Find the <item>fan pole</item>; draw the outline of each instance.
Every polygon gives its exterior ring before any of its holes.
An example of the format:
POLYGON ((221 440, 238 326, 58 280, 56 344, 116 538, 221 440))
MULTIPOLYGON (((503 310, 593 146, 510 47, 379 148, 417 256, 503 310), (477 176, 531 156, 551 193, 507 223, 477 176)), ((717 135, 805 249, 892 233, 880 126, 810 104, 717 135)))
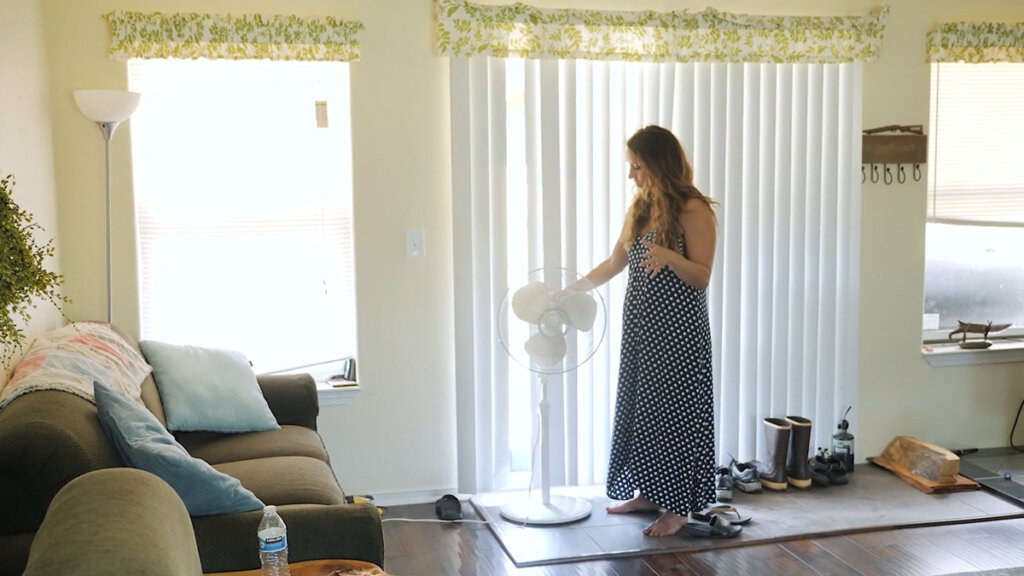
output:
POLYGON ((541 497, 539 502, 532 498, 530 492, 511 499, 501 509, 501 515, 508 520, 525 524, 560 524, 577 521, 589 516, 591 512, 591 504, 587 499, 569 496, 550 496, 550 453, 548 432, 549 406, 546 374, 539 374, 541 400, 539 404, 539 440, 541 453, 540 458, 541 497))
POLYGON ((541 449, 540 461, 541 475, 542 502, 545 507, 551 504, 550 492, 550 445, 548 432, 550 404, 548 398, 547 375, 542 374, 539 376, 540 386, 539 419, 539 429, 541 449))

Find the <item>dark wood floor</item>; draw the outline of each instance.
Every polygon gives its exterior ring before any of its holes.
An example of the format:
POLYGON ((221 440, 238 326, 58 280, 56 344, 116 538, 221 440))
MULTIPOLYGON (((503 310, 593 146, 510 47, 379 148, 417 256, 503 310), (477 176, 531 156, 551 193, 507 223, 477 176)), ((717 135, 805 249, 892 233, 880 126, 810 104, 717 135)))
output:
MULTIPOLYGON (((440 523, 436 521, 433 503, 390 507, 384 513, 384 531, 386 548, 385 571, 396 576, 493 576, 516 575, 545 576, 604 576, 761 575, 868 575, 925 576, 1024 567, 1024 519, 1007 520, 873 532, 685 554, 662 554, 616 560, 605 560, 524 568, 517 568, 508 558, 486 525, 477 523, 440 523), (424 519, 421 523, 394 519, 424 519)), ((466 518, 479 518, 470 512, 466 518)), ((841 514, 841 510, 822 511, 841 514)))

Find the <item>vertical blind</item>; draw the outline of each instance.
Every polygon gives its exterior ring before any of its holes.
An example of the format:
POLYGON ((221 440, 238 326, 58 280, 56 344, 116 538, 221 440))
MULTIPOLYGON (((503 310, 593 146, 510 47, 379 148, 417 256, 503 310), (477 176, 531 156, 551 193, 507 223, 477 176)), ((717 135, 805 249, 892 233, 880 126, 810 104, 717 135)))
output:
MULTIPOLYGON (((493 319, 502 296, 523 273, 508 266, 525 250, 529 267, 565 267, 584 273, 609 255, 633 192, 626 170, 625 142, 636 129, 653 122, 672 129, 691 156, 698 188, 718 202, 719 244, 709 293, 714 354, 718 456, 752 459, 762 450, 760 418, 801 414, 816 423, 812 445, 825 445, 838 414, 855 400, 859 261, 859 184, 861 64, 653 64, 559 60, 519 60, 478 56, 452 58, 453 204, 456 307, 456 367, 460 490, 471 492, 508 488, 512 457, 509 406, 537 401, 528 375, 514 373, 498 340, 493 319), (524 75, 524 142, 510 138, 508 83, 520 67, 524 75), (507 204, 525 202, 526 226, 509 224, 507 204), (525 184, 509 176, 519 163, 512 158, 524 159, 525 184)), ((548 385, 552 403, 551 478, 555 484, 601 484, 606 471, 617 374, 625 275, 600 288, 610 310, 606 346, 583 367, 548 385)))

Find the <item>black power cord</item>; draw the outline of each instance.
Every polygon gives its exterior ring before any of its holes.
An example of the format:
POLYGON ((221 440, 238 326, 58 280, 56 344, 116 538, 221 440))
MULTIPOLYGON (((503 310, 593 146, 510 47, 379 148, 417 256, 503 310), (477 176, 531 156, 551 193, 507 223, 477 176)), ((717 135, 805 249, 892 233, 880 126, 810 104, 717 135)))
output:
POLYGON ((1018 408, 1017 414, 1013 425, 1011 429, 1009 440, 1010 446, 1015 450, 1019 452, 1024 452, 1024 449, 1018 447, 1014 445, 1013 441, 1016 428, 1021 415, 1022 410, 1024 410, 1024 400, 1022 400, 1018 408))

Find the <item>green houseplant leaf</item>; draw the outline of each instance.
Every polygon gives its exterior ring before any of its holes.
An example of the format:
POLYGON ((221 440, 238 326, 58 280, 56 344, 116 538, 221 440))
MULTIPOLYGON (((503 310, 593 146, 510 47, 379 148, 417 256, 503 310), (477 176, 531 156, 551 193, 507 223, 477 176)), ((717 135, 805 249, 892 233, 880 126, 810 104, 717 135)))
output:
POLYGON ((3 349, 2 363, 6 366, 16 351, 21 349, 26 336, 20 326, 23 322, 31 319, 31 311, 36 307, 35 299, 45 299, 62 311, 62 305, 70 301, 59 291, 64 277, 46 269, 45 261, 55 253, 51 240, 39 245, 34 236, 36 230, 43 230, 34 220, 33 216, 20 208, 11 198, 16 179, 10 174, 0 180, 0 312, 0 345, 3 349))

